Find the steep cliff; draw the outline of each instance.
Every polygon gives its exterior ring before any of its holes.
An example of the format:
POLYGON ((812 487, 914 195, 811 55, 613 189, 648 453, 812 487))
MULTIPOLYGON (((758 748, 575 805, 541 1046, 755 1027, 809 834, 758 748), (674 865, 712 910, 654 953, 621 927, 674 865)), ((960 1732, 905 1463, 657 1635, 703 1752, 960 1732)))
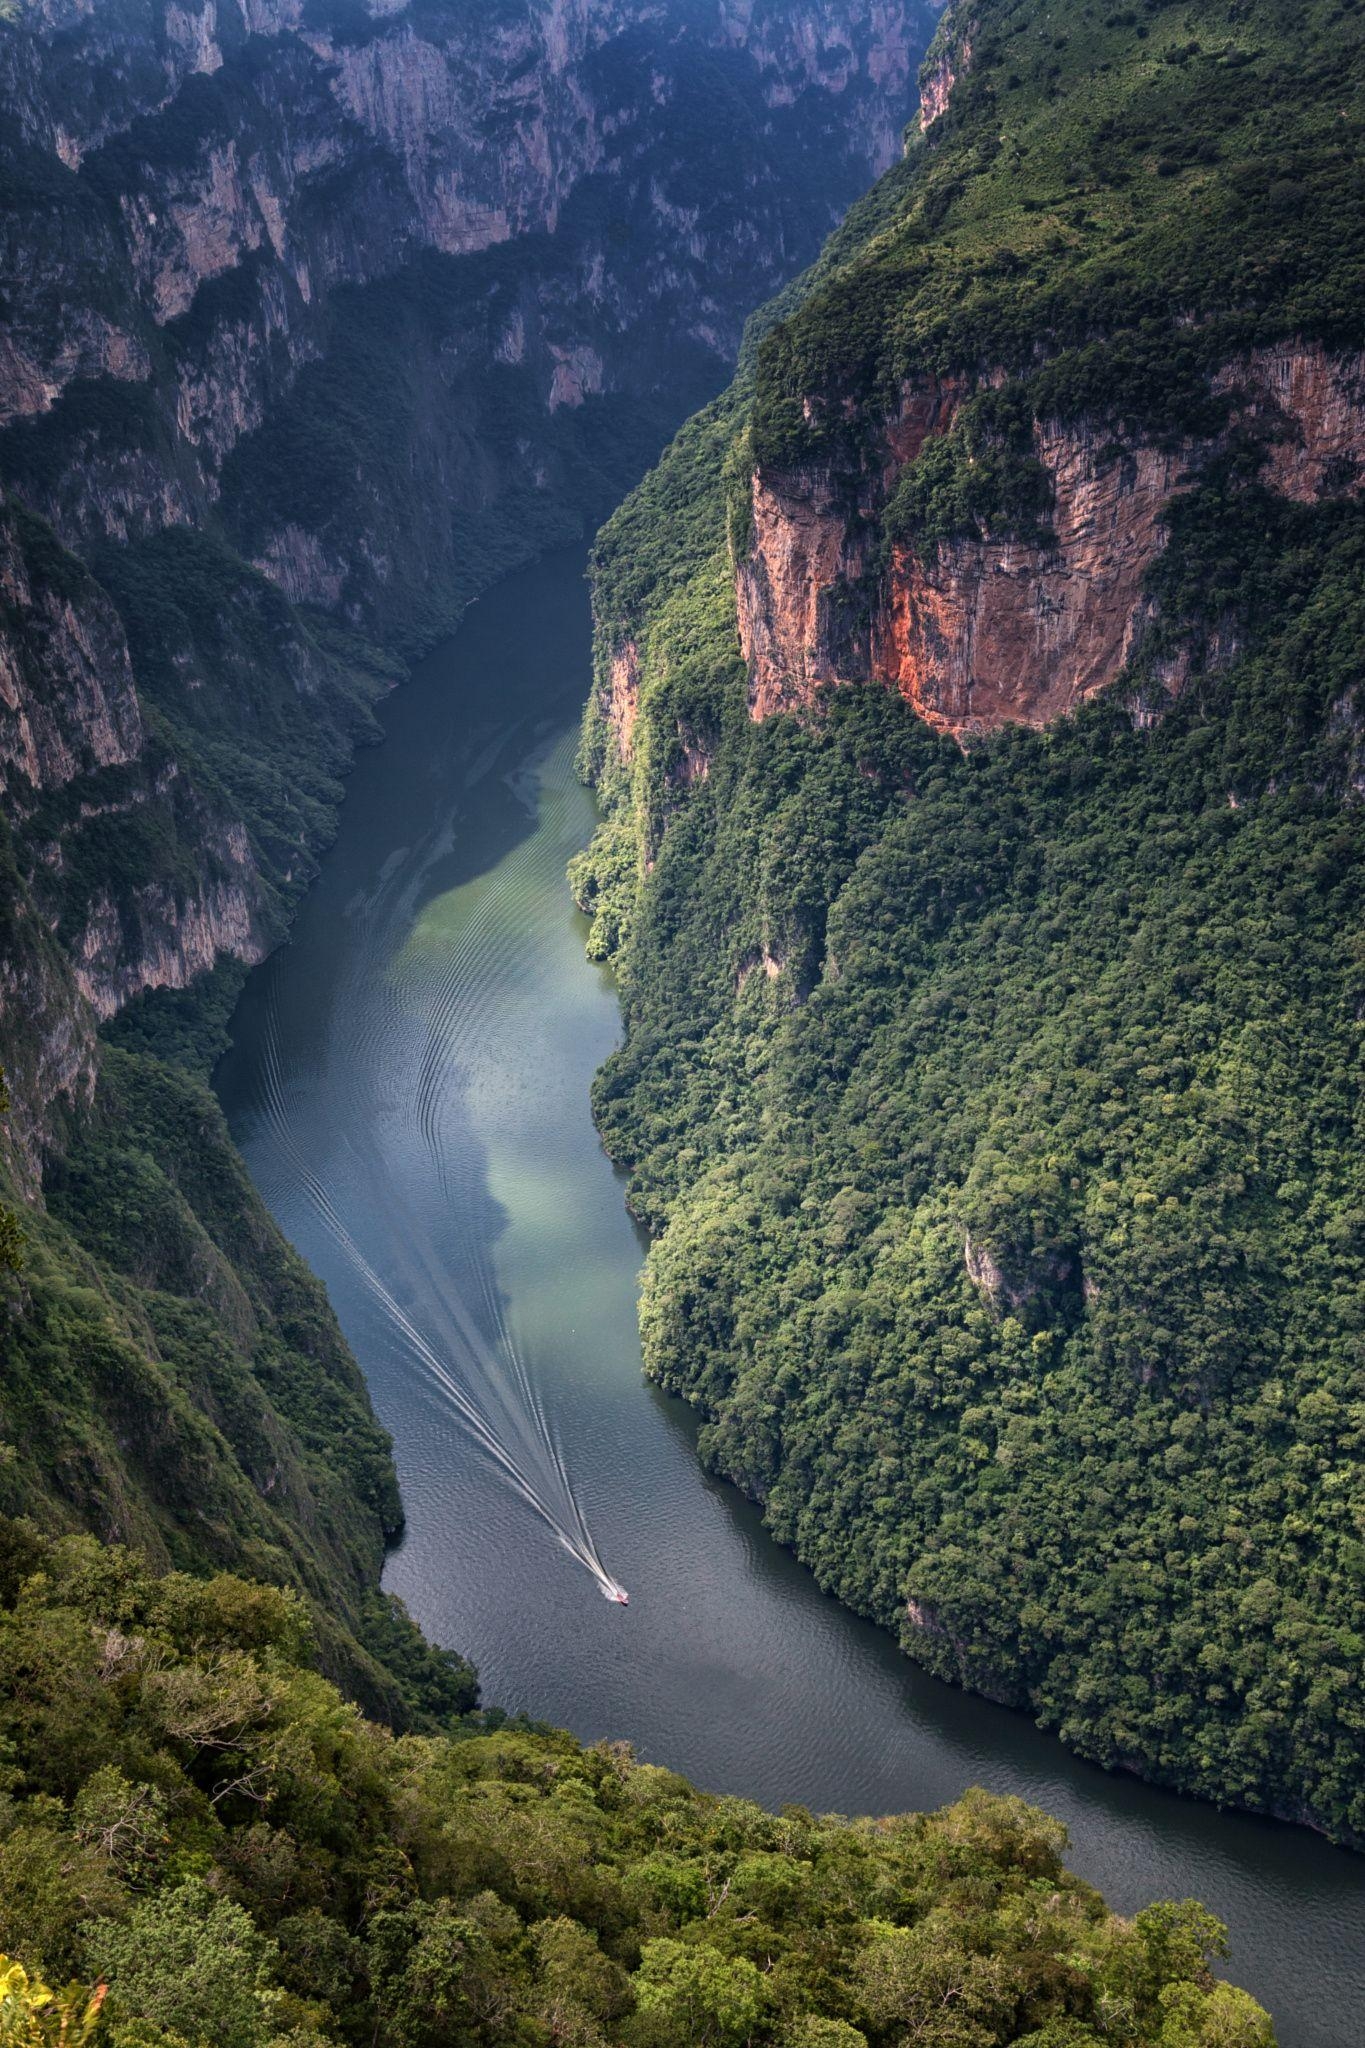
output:
MULTIPOLYGON (((13 569, 5 697, 12 723, 11 815, 62 795, 87 838, 97 808, 110 867, 117 814, 184 847, 184 871, 63 904, 69 948, 101 1015, 144 986, 181 985, 218 952, 255 958, 329 824, 337 770, 391 668, 298 607, 411 650, 428 642, 492 574, 609 504, 681 409, 720 376, 753 298, 805 260, 838 210, 893 155, 912 100, 914 55, 933 10, 921 5, 727 6, 708 11, 534 0, 484 19, 479 10, 262 5, 147 6, 37 9, 0 24, 0 75, 11 114, 0 143, 7 198, 0 471, 7 493, 95 571, 115 609, 66 566, 64 645, 13 569), (281 816, 279 754, 312 801, 281 816), (91 694, 94 667, 106 668, 121 724, 91 694), (92 803, 74 789, 76 761, 109 792, 92 803), (124 636, 157 730, 140 719, 124 636)), ((81 868, 55 826, 27 864, 67 876, 81 868)), ((26 528, 50 569, 61 551, 26 528)))
POLYGON ((3 1325, 6 1504, 145 1545, 162 1563, 240 1563, 305 1588, 332 1669, 386 1714, 438 1710, 468 1694, 467 1673, 440 1665, 374 1594, 382 1548, 400 1521, 388 1451, 336 1329, 253 1197, 200 1081, 240 972, 277 940, 331 830, 353 745, 374 734, 373 704, 492 576, 604 511, 732 359, 751 303, 807 261, 842 208, 896 154, 935 9, 923 0, 729 0, 699 9, 680 0, 522 0, 369 6, 338 0, 44 0, 0 11, 4 297, 0 352, 0 743, 7 904, 0 960, 0 1060, 11 1084, 0 1181, 24 1211, 30 1249, 3 1325))
POLYGON ((1168 507, 1236 445, 1258 442, 1269 488, 1302 504, 1357 490, 1365 463, 1365 361, 1358 352, 1330 353, 1317 341, 1297 340, 1216 366, 1208 378, 1208 403, 1223 416, 1203 435, 1173 434, 1158 423, 1120 439, 1104 416, 1029 417, 1016 463, 1031 470, 1023 519, 1009 502, 985 503, 981 472, 993 453, 988 435, 966 427, 974 395, 986 393, 991 414, 1027 403, 1003 371, 909 384, 891 415, 875 426, 862 468, 756 468, 751 485, 751 542, 736 569, 740 645, 749 669, 751 715, 811 706, 817 691, 842 681, 873 680, 895 686, 927 722, 958 737, 989 732, 1008 722, 1042 726, 1112 684, 1134 657, 1151 614, 1147 596, 1150 572, 1166 541, 1168 507), (954 497, 948 531, 934 495, 954 497))
POLYGON ((1359 9, 1149 2, 1104 16, 1076 0, 976 0, 950 9, 927 61, 920 135, 762 322, 732 392, 696 418, 605 530, 596 553, 598 671, 582 752, 608 816, 573 881, 621 978, 627 1038, 598 1081, 596 1113, 654 1241, 641 1316, 650 1371, 703 1410, 703 1452, 762 1502, 772 1530, 934 1672, 1024 1708, 1088 1756, 1227 1802, 1270 1808, 1356 1842, 1365 1837, 1362 1724, 1350 1674, 1365 1634, 1356 1497, 1362 1477, 1359 1076, 1365 396, 1360 161, 1365 65, 1359 9))

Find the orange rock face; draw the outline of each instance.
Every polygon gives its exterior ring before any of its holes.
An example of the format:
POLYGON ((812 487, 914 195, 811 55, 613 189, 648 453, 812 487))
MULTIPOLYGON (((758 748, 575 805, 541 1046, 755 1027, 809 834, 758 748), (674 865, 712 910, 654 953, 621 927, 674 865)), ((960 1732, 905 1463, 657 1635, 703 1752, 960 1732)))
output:
POLYGON ((606 688, 602 697, 603 707, 621 760, 628 763, 632 759, 634 727, 638 713, 640 690, 640 669, 638 648, 634 640, 627 640, 611 657, 606 688))
POLYGON ((947 431, 958 405, 969 392, 965 378, 931 378, 919 385, 907 386, 903 392, 898 410, 886 423, 885 436, 890 461, 887 488, 894 482, 897 469, 917 459, 926 440, 947 431))
MULTIPOLYGON (((831 684, 873 678, 894 686, 930 724, 961 738, 1010 723, 1043 726, 1114 681, 1133 652, 1148 616, 1146 574, 1165 542, 1165 509, 1195 478, 1212 445, 1190 442, 1172 448, 1140 443, 1116 452, 1110 434, 1088 422, 1036 425, 1033 446, 1054 487, 1053 538, 1044 545, 994 537, 954 539, 924 553, 901 545, 871 589, 868 581, 871 523, 904 464, 914 459, 928 437, 946 431, 963 389, 936 385, 909 394, 883 432, 887 458, 884 474, 854 487, 819 471, 753 479, 753 546, 736 570, 740 640, 749 671, 751 716, 801 708, 831 684)), ((1234 419, 1271 430, 1263 476, 1270 486, 1302 502, 1356 487, 1365 456, 1365 358, 1330 358, 1320 347, 1304 344, 1259 351, 1221 370, 1214 387, 1234 397, 1234 419)))
POLYGON ((926 132, 931 125, 947 109, 956 77, 949 56, 945 53, 926 70, 921 79, 919 121, 921 132, 926 132))
POLYGON ((1230 366, 1215 379, 1215 389, 1240 393, 1239 415, 1246 419, 1264 419, 1280 429, 1280 438, 1273 443, 1263 473, 1271 487, 1303 503, 1346 485, 1365 458, 1365 356, 1329 357, 1321 348, 1284 345, 1256 351, 1242 363, 1230 366))
POLYGON ((738 565, 736 586, 741 647, 750 672, 749 710, 755 719, 807 704, 820 687, 844 679, 836 670, 835 653, 822 607, 828 593, 852 580, 861 570, 849 547, 846 515, 830 478, 803 472, 797 487, 789 490, 756 476, 753 485, 754 546, 749 557, 738 565))
POLYGON ((1161 513, 1181 483, 1185 459, 1148 448, 1102 465, 1096 438, 1088 430, 1051 430, 1039 436, 1039 453, 1055 481, 1054 545, 965 540, 942 544, 929 562, 907 549, 896 550, 872 643, 872 673, 895 685, 929 723, 957 735, 987 731, 1007 722, 1044 725, 1114 679, 1132 650, 1143 613, 1142 580, 1161 543, 1161 513))
POLYGON ((932 125, 948 108, 957 77, 970 67, 972 51, 972 26, 969 20, 963 22, 956 36, 933 50, 920 75, 920 95, 919 124, 922 132, 927 132, 932 125))

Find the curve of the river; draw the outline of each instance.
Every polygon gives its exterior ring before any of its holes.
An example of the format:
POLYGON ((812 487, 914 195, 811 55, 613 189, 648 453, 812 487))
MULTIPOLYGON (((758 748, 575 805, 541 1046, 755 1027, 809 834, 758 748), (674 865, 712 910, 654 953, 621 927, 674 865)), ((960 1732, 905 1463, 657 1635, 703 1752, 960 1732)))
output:
POLYGON ((736 1493, 706 1479, 695 1458, 690 1414, 642 1381, 635 1312, 641 1244, 589 1119, 588 1083, 620 1030, 609 978, 587 962, 563 881, 565 861, 591 832, 592 802, 572 773, 577 717, 589 683, 589 622, 581 551, 568 551, 508 580, 472 610, 460 632, 388 705, 386 741, 356 766, 335 846, 285 948, 250 978, 217 1081, 236 1136, 280 1224, 324 1279, 395 1443, 409 1526, 386 1576, 430 1634, 476 1659, 487 1698, 594 1737, 613 1734, 713 1789, 842 1812, 934 1807, 973 1783, 1020 1793, 1069 1823, 1073 1864, 1124 1911, 1155 1897, 1197 1895, 1231 1926, 1234 1975, 1272 2007, 1284 2048, 1352 2048, 1365 2030, 1365 1862, 1302 1831, 1210 1809, 1080 1764, 1023 1718, 963 1695, 915 1671, 882 1634, 827 1600, 736 1493), (591 1553, 631 1591, 629 1609, 608 1603, 591 1574, 591 1553))

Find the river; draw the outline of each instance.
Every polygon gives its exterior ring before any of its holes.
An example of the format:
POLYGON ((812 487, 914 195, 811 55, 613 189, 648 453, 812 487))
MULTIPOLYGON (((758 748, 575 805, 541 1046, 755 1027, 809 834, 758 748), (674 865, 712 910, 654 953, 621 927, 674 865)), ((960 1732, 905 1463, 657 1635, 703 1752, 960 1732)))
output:
POLYGON ((217 1084, 235 1135, 282 1228, 323 1278, 394 1441, 409 1525, 386 1576, 430 1635, 474 1657, 487 1699, 595 1737, 616 1735, 710 1788, 843 1813, 935 1807, 973 1783, 1020 1794, 1067 1821, 1072 1863, 1122 1911, 1161 1896, 1198 1896, 1230 1925, 1233 1975, 1275 2013, 1283 2048, 1354 2048, 1365 2033, 1365 1862, 1301 1830, 1210 1809, 1079 1763, 1023 1717, 966 1696, 916 1671, 881 1632, 843 1610, 764 1532, 756 1510, 699 1468, 690 1413, 642 1380, 634 1306, 643 1247, 589 1118, 588 1084, 620 1032, 610 977, 583 957, 584 929, 564 890, 564 862, 592 831, 592 801, 572 772, 577 722, 589 681, 589 621, 581 550, 566 550, 509 579, 471 610, 461 630, 386 706, 384 745, 362 756, 349 785, 340 834, 284 948, 249 978, 217 1084), (591 1548, 631 1595, 628 1609, 607 1602, 579 1557, 591 1548))

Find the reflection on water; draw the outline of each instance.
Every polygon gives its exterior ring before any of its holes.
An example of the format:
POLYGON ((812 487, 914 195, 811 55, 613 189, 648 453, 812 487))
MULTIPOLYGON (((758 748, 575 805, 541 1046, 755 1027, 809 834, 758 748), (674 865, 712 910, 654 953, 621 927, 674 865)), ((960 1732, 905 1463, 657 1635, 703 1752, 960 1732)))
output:
POLYGON ((409 1526, 386 1577, 432 1635, 476 1659, 487 1697, 595 1737, 612 1733, 714 1788, 845 1812, 935 1806, 974 1782, 1021 1793, 1069 1822, 1073 1864, 1127 1911, 1156 1896, 1197 1894, 1231 1924, 1234 1974, 1273 2007, 1285 2048, 1354 2048, 1365 1997, 1365 1862, 1293 1829, 1217 1812, 1079 1764, 1022 1718, 945 1688, 905 1663, 887 1638, 820 1595, 809 1575, 765 1536, 755 1510, 699 1470, 689 1413, 641 1381, 634 1297, 642 1248, 589 1120, 588 1084, 619 1033, 610 981, 587 963, 563 882, 564 862, 591 831, 591 802, 572 774, 574 727, 588 684, 588 615, 580 555, 571 552, 507 581, 391 704, 386 744, 358 765, 335 846, 287 948, 250 979, 218 1084, 239 1142, 280 1223, 324 1278, 395 1442, 409 1526), (594 1567, 631 1589, 626 1610, 600 1598, 594 1567))

